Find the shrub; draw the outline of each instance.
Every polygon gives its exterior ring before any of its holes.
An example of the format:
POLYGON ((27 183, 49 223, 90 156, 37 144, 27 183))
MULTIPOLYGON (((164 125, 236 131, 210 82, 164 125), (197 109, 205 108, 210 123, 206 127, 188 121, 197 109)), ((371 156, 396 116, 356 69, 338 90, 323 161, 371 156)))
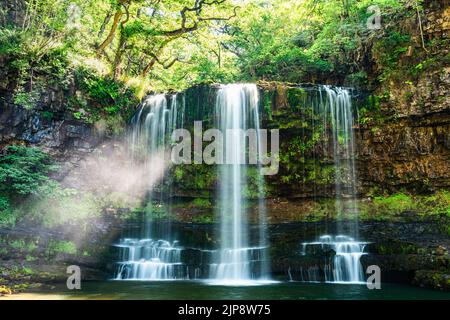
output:
POLYGON ((375 197, 373 202, 376 207, 378 207, 378 211, 385 212, 389 212, 393 214, 399 214, 406 211, 415 209, 415 206, 412 197, 403 193, 398 193, 400 194, 396 194, 386 197, 375 197))
POLYGON ((48 242, 47 253, 48 255, 52 255, 56 253, 73 254, 77 254, 77 247, 75 243, 71 241, 51 240, 48 242))
POLYGON ((50 181, 48 174, 57 169, 48 155, 36 148, 29 147, 18 145, 13 145, 5 148, 3 152, 4 154, 0 159, 0 205, 4 210, 7 202, 18 198, 21 199, 25 196, 32 194, 37 194, 41 187, 50 181))
POLYGON ((83 92, 83 96, 72 100, 71 103, 76 115, 89 122, 95 122, 102 118, 108 118, 121 116, 127 119, 134 112, 134 108, 138 103, 134 91, 129 88, 123 83, 108 77, 100 76, 90 69, 80 67, 75 73, 75 78, 83 92), (79 112, 80 108, 84 110, 84 114, 79 112))

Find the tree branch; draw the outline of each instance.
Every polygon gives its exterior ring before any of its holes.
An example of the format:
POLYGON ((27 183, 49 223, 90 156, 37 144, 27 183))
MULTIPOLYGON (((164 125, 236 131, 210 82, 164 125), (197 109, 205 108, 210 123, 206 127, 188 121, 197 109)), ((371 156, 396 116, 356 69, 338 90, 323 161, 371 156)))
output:
POLYGON ((180 12, 182 19, 181 23, 181 27, 178 29, 167 31, 161 31, 161 35, 168 36, 173 36, 191 32, 197 30, 199 26, 199 22, 206 21, 227 21, 235 17, 236 17, 238 7, 233 7, 233 15, 226 17, 210 17, 204 18, 200 16, 202 10, 204 5, 208 5, 209 6, 215 4, 222 4, 227 0, 219 0, 208 2, 205 0, 197 0, 194 7, 184 7, 180 12), (187 26, 188 21, 187 12, 195 12, 198 18, 195 22, 195 19, 190 26, 187 26))
POLYGON ((122 25, 128 21, 129 17, 128 7, 130 4, 131 0, 119 0, 117 9, 115 14, 114 15, 113 24, 108 35, 104 41, 100 44, 97 50, 97 54, 100 55, 104 50, 113 40, 120 21, 123 15, 126 14, 126 19, 122 24, 122 25), (125 9, 125 14, 122 10, 122 5, 125 9))

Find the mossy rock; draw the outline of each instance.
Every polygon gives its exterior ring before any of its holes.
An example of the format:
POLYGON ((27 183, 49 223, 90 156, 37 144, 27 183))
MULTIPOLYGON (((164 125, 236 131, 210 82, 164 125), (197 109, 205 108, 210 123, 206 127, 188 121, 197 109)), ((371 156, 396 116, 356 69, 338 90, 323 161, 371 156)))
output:
POLYGON ((446 291, 450 291, 450 272, 443 272, 432 270, 418 270, 415 274, 413 281, 414 284, 423 287, 440 290, 446 291))
POLYGON ((9 295, 13 293, 12 289, 6 286, 2 285, 0 287, 0 296, 5 295, 9 295))
POLYGON ((371 253, 379 254, 383 255, 398 254, 416 254, 421 250, 418 246, 412 243, 404 242, 392 239, 392 240, 376 243, 372 243, 367 245, 366 250, 371 253))

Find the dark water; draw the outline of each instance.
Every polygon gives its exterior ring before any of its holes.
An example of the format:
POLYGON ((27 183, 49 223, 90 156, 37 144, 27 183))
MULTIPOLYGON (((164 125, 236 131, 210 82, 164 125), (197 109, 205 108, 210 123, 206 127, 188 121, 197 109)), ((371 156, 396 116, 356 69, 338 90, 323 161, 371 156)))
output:
POLYGON ((138 299, 161 300, 171 299, 178 300, 193 300, 226 299, 239 300, 243 299, 254 300, 262 299, 281 300, 354 300, 381 299, 385 300, 402 299, 431 299, 450 300, 450 293, 435 291, 408 286, 389 284, 383 284, 381 290, 370 290, 364 285, 336 284, 309 284, 294 282, 283 282, 267 285, 234 287, 228 286, 209 285, 203 282, 189 281, 165 281, 151 282, 129 281, 108 281, 104 282, 83 282, 81 290, 69 290, 57 287, 47 291, 41 290, 25 294, 23 298, 38 299, 54 298, 61 299, 138 299))

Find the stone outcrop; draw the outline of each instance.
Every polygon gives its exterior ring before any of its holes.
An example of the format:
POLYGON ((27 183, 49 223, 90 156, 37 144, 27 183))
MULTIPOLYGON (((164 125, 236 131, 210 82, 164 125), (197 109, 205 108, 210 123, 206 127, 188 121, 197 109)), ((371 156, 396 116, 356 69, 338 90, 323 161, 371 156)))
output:
POLYGON ((443 188, 447 190, 450 186, 450 118, 449 109, 429 117, 403 119, 386 122, 378 127, 362 128, 357 131, 358 169, 362 192, 367 193, 372 188, 384 189, 393 193, 403 188, 417 193, 435 191, 443 188))

